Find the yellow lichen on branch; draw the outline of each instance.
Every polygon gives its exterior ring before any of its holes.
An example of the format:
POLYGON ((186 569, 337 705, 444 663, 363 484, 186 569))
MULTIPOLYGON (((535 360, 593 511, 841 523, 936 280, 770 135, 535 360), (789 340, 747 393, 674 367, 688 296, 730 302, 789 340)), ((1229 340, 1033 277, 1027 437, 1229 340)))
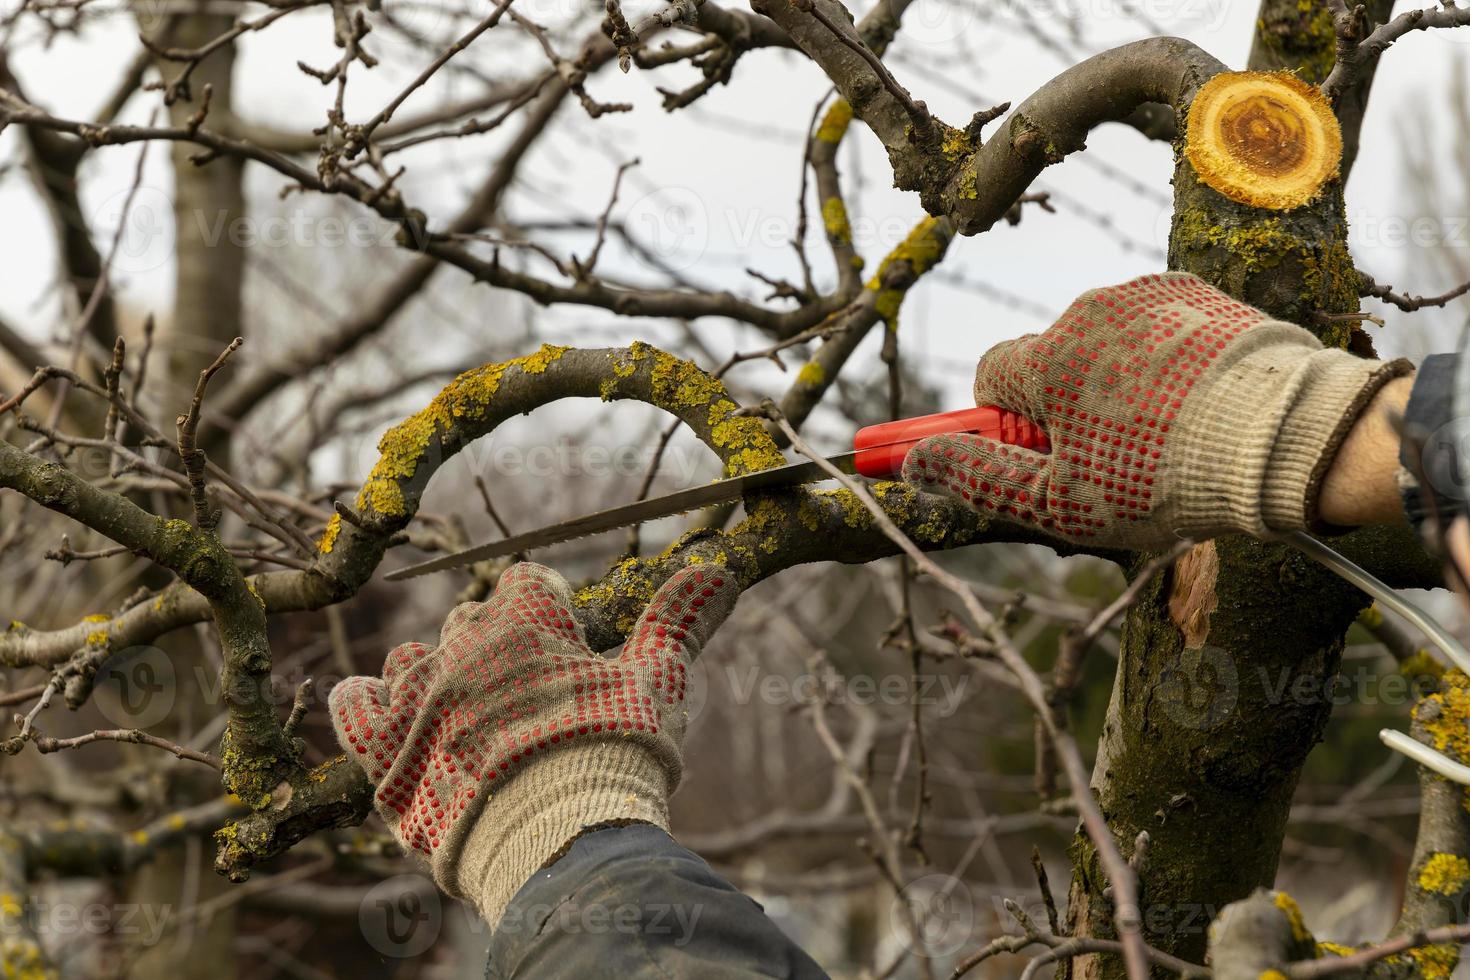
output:
POLYGON ((340 514, 334 514, 329 520, 320 539, 317 544, 318 551, 322 554, 331 554, 341 530, 342 520, 340 514))
POLYGON ((1255 207, 1284 211, 1315 200, 1325 184, 1337 175, 1343 148, 1340 128, 1330 106, 1319 90, 1287 72, 1225 72, 1212 77, 1200 90, 1190 107, 1184 152, 1202 182, 1232 200, 1255 207))
POLYGON ((892 329, 896 328, 899 309, 910 285, 942 256, 953 234, 949 223, 941 224, 938 218, 926 217, 916 224, 905 239, 882 260, 877 271, 867 284, 867 289, 878 293, 874 306, 880 318, 892 329), (904 284, 895 286, 889 282, 888 272, 896 263, 907 263, 908 269, 904 284))
POLYGON ((1417 877, 1417 884, 1422 891, 1446 895, 1454 895, 1462 891, 1467 881, 1470 881, 1470 861, 1461 856, 1442 852, 1435 852, 1424 864, 1417 877))
POLYGON ((844 245, 851 243, 851 228, 843 199, 834 196, 823 202, 822 209, 823 223, 829 237, 833 242, 844 245))
POLYGON ((1414 710, 1415 716, 1432 740, 1435 748, 1462 762, 1470 762, 1470 728, 1466 728, 1470 715, 1470 677, 1457 670, 1447 670, 1441 678, 1441 690, 1422 698, 1414 710))
POLYGON ((1305 924, 1304 917, 1298 904, 1290 895, 1284 892, 1274 892, 1273 897, 1273 904, 1283 912, 1290 926, 1293 938, 1300 942, 1316 942, 1305 924))
POLYGON ((650 403, 673 414, 683 416, 700 409, 707 411, 708 443, 724 460, 725 476, 737 476, 786 464, 785 458, 776 447, 757 418, 736 414, 740 407, 728 396, 722 383, 691 362, 673 356, 641 342, 635 342, 629 349, 629 360, 624 368, 614 367, 615 374, 623 370, 631 377, 640 361, 651 359, 650 385, 651 393, 650 403))
POLYGON ((39 945, 30 939, 18 936, 6 936, 0 939, 0 977, 17 980, 56 980, 58 974, 49 966, 39 945))
POLYGON ((839 98, 829 107, 816 132, 816 139, 824 143, 833 144, 840 142, 847 131, 853 118, 853 111, 846 99, 839 98))
POLYGON ((1459 962, 1459 951, 1456 945, 1446 943, 1420 947, 1408 951, 1406 955, 1414 961, 1421 976, 1426 980, 1442 980, 1451 976, 1459 962))
MULTIPOLYGON (((505 362, 484 365, 459 375, 422 410, 390 429, 377 444, 381 455, 357 497, 357 508, 369 508, 377 514, 392 517, 404 517, 405 507, 399 481, 413 477, 425 451, 436 434, 449 431, 458 419, 483 417, 506 371, 515 368, 526 374, 541 374, 569 348, 547 344, 533 354, 505 362)), ((330 550, 331 542, 325 541, 324 553, 330 550)))

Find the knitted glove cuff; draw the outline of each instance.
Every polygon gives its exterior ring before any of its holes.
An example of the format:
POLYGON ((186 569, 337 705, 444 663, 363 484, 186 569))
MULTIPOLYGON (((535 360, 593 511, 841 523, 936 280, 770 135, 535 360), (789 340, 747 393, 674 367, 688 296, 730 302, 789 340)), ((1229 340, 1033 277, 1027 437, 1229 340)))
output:
POLYGON ((459 841, 451 841, 433 857, 433 877, 448 894, 472 902, 486 921, 496 926, 513 895, 541 868, 553 861, 587 828, 613 823, 646 822, 668 830, 667 798, 674 778, 646 746, 616 735, 610 740, 569 744, 530 763, 496 792, 459 841))
POLYGON ((1179 421, 1181 441, 1175 461, 1178 485, 1174 488, 1175 526, 1182 534, 1207 535, 1226 530, 1245 531, 1257 536, 1316 527, 1319 486, 1349 430, 1382 385, 1413 370, 1407 361, 1364 360, 1339 349, 1314 349, 1289 340, 1281 343, 1264 343, 1245 353, 1206 391, 1199 392, 1179 421))

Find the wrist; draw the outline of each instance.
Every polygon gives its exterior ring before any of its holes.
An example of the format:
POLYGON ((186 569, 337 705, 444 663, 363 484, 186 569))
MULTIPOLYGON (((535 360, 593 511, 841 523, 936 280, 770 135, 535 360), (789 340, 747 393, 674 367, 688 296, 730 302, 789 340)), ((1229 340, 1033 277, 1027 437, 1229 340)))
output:
POLYGON ((1285 418, 1272 451, 1267 483, 1268 520, 1274 530, 1325 530, 1378 521, 1386 499, 1390 516, 1398 511, 1395 461, 1385 471, 1386 481, 1357 485, 1352 513, 1345 513, 1340 505, 1341 470, 1334 474, 1338 460, 1359 458, 1366 435, 1391 442, 1391 454, 1396 461, 1397 442, 1380 399, 1382 392, 1412 372, 1411 364, 1401 359, 1385 362, 1359 358, 1330 347, 1309 359, 1316 370, 1285 418), (1334 479, 1330 499, 1327 492, 1329 477, 1334 479))
POLYGON ((1181 418, 1177 457, 1181 470, 1177 492, 1181 513, 1174 526, 1183 533, 1202 536, 1226 530, 1244 531, 1261 538, 1275 532, 1308 528, 1333 518, 1321 513, 1321 490, 1335 456, 1365 410, 1384 386, 1410 369, 1406 361, 1383 362, 1357 358, 1344 351, 1301 343, 1296 327, 1288 334, 1269 334, 1262 328, 1232 364, 1222 365, 1219 380, 1188 405, 1188 414, 1181 418))
POLYGON ((1323 521, 1333 525, 1348 527, 1382 523, 1402 523, 1404 514, 1397 476, 1400 463, 1400 438, 1392 422, 1394 416, 1403 417, 1413 383, 1413 377, 1397 377, 1383 386, 1356 420, 1332 461, 1322 482, 1317 509, 1323 521))
POLYGON ((667 799, 676 778, 650 750, 633 739, 617 738, 570 745, 538 758, 493 793, 466 831, 459 852, 434 856, 434 878, 450 895, 470 901, 494 928, 511 898, 536 872, 555 860, 587 829, 617 823, 648 823, 668 830, 667 799))

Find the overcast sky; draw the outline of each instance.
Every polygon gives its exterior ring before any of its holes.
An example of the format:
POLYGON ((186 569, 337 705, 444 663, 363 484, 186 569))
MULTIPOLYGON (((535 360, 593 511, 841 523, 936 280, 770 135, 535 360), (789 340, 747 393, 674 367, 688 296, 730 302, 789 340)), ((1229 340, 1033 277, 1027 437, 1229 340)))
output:
MULTIPOLYGON (((655 86, 683 87, 696 77, 687 67, 623 74, 610 67, 589 83, 598 100, 634 102, 636 111, 591 121, 571 103, 523 169, 508 209, 518 220, 595 214, 603 208, 618 164, 637 156, 616 213, 650 237, 667 259, 697 281, 758 293, 743 267, 794 277, 797 268, 790 248, 804 132, 827 83, 813 64, 789 52, 759 51, 743 56, 731 85, 718 88, 687 111, 664 113, 655 86)), ((1088 150, 1045 172, 1038 185, 1053 192, 1058 214, 1028 211, 1023 223, 955 244, 938 275, 925 278, 903 309, 905 351, 942 383, 945 402, 964 406, 974 358, 998 339, 1037 329, 1085 288, 1162 268, 1169 216, 1170 149, 1121 126, 1104 126, 1091 137, 1088 150)), ((1226 0, 1145 0, 1130 13, 1122 0, 1067 0, 1084 16, 1075 38, 1045 6, 915 0, 891 61, 897 76, 946 120, 961 124, 981 105, 1020 100, 1081 55, 1153 33, 1147 22, 1192 40, 1234 68, 1244 65, 1256 5, 1226 0)), ((1453 118, 1437 105, 1454 73, 1467 71, 1466 31, 1411 34, 1387 54, 1375 88, 1361 155, 1348 192, 1354 257, 1373 276, 1416 291, 1440 291, 1454 284, 1429 253, 1438 248, 1470 256, 1463 174, 1450 165, 1453 118), (1425 215, 1402 177, 1404 153, 1431 153, 1453 196, 1425 215), (1425 150, 1400 139, 1405 123, 1428 111, 1442 145, 1425 150)), ((298 195, 278 201, 276 175, 253 167, 249 183, 258 217, 297 218, 297 225, 254 228, 285 239, 255 246, 265 263, 304 273, 317 306, 329 311, 351 302, 403 256, 374 240, 348 247, 328 241, 320 216, 358 214, 348 205, 298 195)), ((240 104, 249 119, 301 131, 321 124, 333 93, 295 68, 298 59, 323 67, 335 59, 326 12, 313 9, 243 39, 237 71, 240 104)), ((12 166, 1 179, 0 314, 38 339, 54 338, 65 321, 56 308, 54 244, 49 225, 25 174, 12 166)), ((85 118, 105 95, 136 47, 131 21, 119 14, 79 39, 21 36, 13 65, 33 98, 60 114, 85 118)), ((117 265, 122 295, 133 310, 167 308, 170 280, 169 178, 163 145, 153 147, 117 265)), ((841 157, 858 245, 872 266, 922 215, 916 196, 892 190, 878 143, 859 127, 841 157)), ((409 156, 408 198, 442 220, 481 177, 503 135, 433 143, 409 156)), ((137 145, 100 149, 84 168, 83 201, 100 233, 115 227, 138 151, 137 145)), ((368 42, 391 54, 374 73, 355 69, 348 116, 368 118, 431 57, 375 32, 368 42)), ((669 337, 668 327, 577 308, 540 316, 537 337, 618 342, 669 337)), ((438 302, 418 306, 408 329, 418 338, 495 332, 520 338, 516 317, 490 326, 466 315, 458 272, 439 279, 438 302)), ((484 35, 463 59, 493 77, 521 77, 545 64, 539 51, 505 27, 484 35)), ((322 313, 258 295, 272 287, 252 278, 252 329, 289 338, 322 313)), ((1411 343, 1399 313, 1379 341, 1385 352, 1448 346, 1453 314, 1416 314, 1435 330, 1411 343)), ((474 92, 481 83, 469 73, 444 72, 403 107, 405 113, 474 92)), ((592 16, 567 0, 519 0, 516 9, 553 24, 592 16)), ((697 327, 716 351, 760 345, 755 335, 708 320, 697 327)), ((399 14, 421 29, 449 31, 455 22, 430 8, 400 5, 399 14)), ((613 247, 604 268, 645 278, 650 272, 613 247)), ((159 100, 150 92, 129 104, 128 121, 145 121, 159 100)), ((0 161, 18 160, 17 134, 0 133, 0 161)), ((756 367, 747 378, 780 390, 775 372, 756 367)), ((813 255, 823 274, 819 221, 812 222, 813 255)), ((876 364, 876 338, 869 338, 859 362, 876 364)), ((358 232, 381 227, 365 217, 358 232)))

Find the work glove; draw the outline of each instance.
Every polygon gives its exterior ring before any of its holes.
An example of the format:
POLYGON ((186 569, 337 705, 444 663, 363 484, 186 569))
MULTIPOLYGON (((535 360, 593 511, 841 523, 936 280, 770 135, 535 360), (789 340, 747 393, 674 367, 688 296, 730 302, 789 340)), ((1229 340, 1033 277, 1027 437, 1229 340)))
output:
POLYGON ((451 611, 435 648, 411 642, 391 651, 381 678, 349 677, 330 691, 329 704, 337 739, 375 785, 375 807, 404 849, 426 858, 436 882, 452 896, 473 902, 488 922, 495 926, 512 896, 538 869, 556 859, 587 828, 642 821, 668 829, 667 801, 682 776, 681 748, 687 720, 684 703, 688 666, 732 609, 740 591, 732 574, 717 565, 683 569, 661 587, 635 625, 621 655, 611 660, 592 652, 572 612, 572 594, 563 577, 543 566, 525 562, 506 571, 489 601, 464 603, 451 611))
POLYGON ((974 391, 977 402, 1024 414, 1047 431, 1052 452, 1044 454, 971 435, 941 435, 920 442, 905 458, 903 477, 924 489, 957 496, 982 513, 1029 525, 1078 544, 1145 550, 1167 547, 1180 537, 1204 538, 1232 530, 1257 535, 1318 527, 1316 505, 1320 483, 1349 429, 1383 383, 1411 370, 1408 362, 1365 360, 1338 349, 1326 349, 1310 332, 1234 300, 1191 274, 1165 273, 1082 294, 1047 332, 998 344, 979 361, 974 391))

